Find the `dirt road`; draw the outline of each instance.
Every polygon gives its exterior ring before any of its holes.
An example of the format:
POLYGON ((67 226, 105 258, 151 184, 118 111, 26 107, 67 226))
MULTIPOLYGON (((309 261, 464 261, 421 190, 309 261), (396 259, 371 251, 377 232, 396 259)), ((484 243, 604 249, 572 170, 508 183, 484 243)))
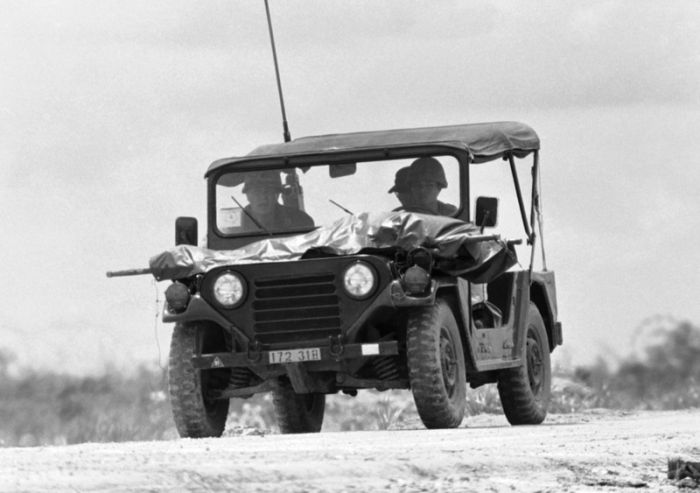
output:
POLYGON ((479 416, 467 419, 461 429, 431 431, 422 429, 394 431, 325 433, 310 435, 247 435, 217 439, 75 445, 71 446, 0 449, 0 492, 44 491, 139 491, 162 492, 180 491, 329 492, 403 491, 450 492, 534 492, 627 491, 678 492, 679 486, 666 478, 667 458, 677 456, 687 460, 700 460, 700 410, 679 412, 631 413, 592 412, 581 414, 552 416, 541 426, 509 427, 502 416, 479 416))

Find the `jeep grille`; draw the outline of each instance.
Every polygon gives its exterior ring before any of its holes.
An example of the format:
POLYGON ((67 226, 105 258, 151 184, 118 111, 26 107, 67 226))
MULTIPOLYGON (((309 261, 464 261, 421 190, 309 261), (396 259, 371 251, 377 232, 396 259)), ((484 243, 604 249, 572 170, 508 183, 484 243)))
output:
POLYGON ((327 339, 330 335, 340 335, 340 314, 339 299, 336 293, 334 274, 316 274, 291 278, 275 278, 259 279, 254 282, 253 311, 255 333, 258 340, 263 344, 278 343, 302 342, 327 339))

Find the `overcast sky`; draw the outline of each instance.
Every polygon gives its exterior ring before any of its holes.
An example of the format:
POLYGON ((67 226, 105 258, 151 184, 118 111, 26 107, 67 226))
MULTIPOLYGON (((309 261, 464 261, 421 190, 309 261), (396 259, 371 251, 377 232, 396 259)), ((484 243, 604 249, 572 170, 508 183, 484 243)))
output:
MULTIPOLYGON (((532 126, 540 134, 547 265, 556 272, 565 345, 556 360, 571 364, 588 363, 598 355, 624 355, 633 343, 636 329, 658 314, 700 323, 700 166, 696 141, 700 125, 700 11, 697 1, 376 1, 270 1, 292 136, 518 119, 532 126)), ((282 131, 263 1, 3 1, 0 23, 0 248, 4 258, 1 285, 0 347, 14 351, 22 365, 78 372, 166 360, 171 326, 160 323, 156 299, 168 284, 157 284, 149 277, 106 279, 105 270, 147 266, 149 257, 173 245, 175 216, 194 215, 205 228, 205 169, 216 158, 245 154, 257 145, 282 141, 282 131)))

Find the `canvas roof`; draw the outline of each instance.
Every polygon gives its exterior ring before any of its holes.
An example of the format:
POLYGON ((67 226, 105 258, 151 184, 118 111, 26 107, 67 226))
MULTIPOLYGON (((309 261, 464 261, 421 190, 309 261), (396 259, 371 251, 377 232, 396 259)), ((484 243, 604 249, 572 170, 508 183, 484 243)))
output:
POLYGON ((407 129, 372 131, 305 137, 282 143, 271 144, 258 147, 245 156, 219 159, 211 164, 206 174, 226 165, 268 158, 326 154, 333 154, 353 150, 364 150, 421 146, 442 146, 460 149, 469 152, 473 162, 487 162, 511 153, 517 157, 523 157, 530 153, 539 149, 539 138, 533 129, 525 124, 517 122, 493 122, 407 129))

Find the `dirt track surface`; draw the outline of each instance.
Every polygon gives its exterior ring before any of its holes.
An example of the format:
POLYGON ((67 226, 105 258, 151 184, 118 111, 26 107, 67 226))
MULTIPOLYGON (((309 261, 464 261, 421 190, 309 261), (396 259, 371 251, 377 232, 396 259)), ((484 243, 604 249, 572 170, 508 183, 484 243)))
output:
POLYGON ((0 449, 0 492, 42 491, 138 491, 347 492, 385 491, 468 492, 534 492, 625 491, 678 492, 678 483, 665 478, 669 456, 700 461, 700 410, 679 412, 617 413, 594 411, 584 414, 552 416, 541 426, 509 427, 502 416, 478 416, 467 419, 461 428, 454 430, 414 430, 328 433, 299 435, 247 435, 217 439, 91 444, 67 446, 0 449))

